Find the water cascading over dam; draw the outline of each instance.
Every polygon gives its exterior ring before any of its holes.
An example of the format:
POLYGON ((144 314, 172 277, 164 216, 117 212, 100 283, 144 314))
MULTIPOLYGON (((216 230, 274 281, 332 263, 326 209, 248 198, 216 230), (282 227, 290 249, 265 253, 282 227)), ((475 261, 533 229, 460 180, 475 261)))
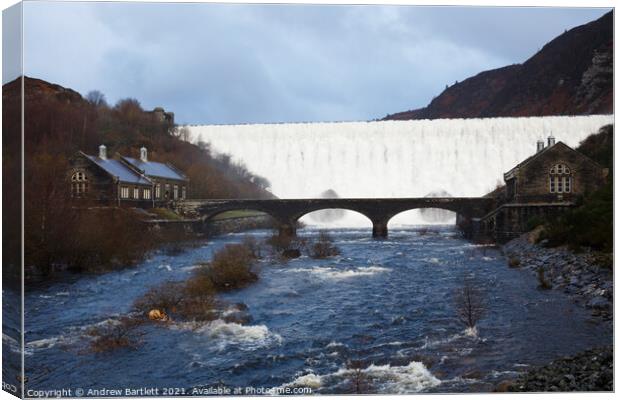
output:
MULTIPOLYGON (((329 190, 343 198, 366 197, 422 197, 445 192, 455 197, 482 196, 503 182, 503 174, 536 151, 536 141, 552 136, 572 147, 578 146, 581 141, 604 125, 613 123, 613 115, 595 115, 593 116, 496 118, 324 123, 301 123, 189 126, 192 140, 208 142, 214 152, 230 154, 234 160, 245 164, 252 173, 265 177, 270 181, 272 193, 281 198, 314 198, 329 190)), ((359 214, 348 213, 338 222, 344 226, 366 226, 371 222, 359 214)), ((397 220, 401 223, 428 223, 417 210, 397 220)), ((305 217, 304 222, 314 222, 305 217)))

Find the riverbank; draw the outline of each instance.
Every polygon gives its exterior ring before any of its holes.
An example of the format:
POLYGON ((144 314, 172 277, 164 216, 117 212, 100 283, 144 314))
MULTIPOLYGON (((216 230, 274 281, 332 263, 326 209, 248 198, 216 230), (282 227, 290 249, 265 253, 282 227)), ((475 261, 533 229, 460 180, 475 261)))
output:
POLYGON ((565 247, 547 248, 533 242, 535 232, 524 235, 505 244, 502 249, 509 261, 509 265, 514 268, 528 269, 534 276, 539 277, 539 270, 543 271, 542 276, 550 289, 562 291, 579 304, 590 310, 592 317, 611 324, 613 316, 613 272, 611 267, 600 265, 601 255, 597 253, 573 253, 565 247))
POLYGON ((593 349, 582 352, 572 357, 561 358, 541 367, 533 368, 519 377, 516 382, 504 382, 502 391, 519 392, 568 392, 585 391, 592 392, 613 390, 613 345, 601 348, 593 349))
MULTIPOLYGON (((602 265, 601 259, 611 258, 611 254, 602 257, 597 253, 573 253, 565 247, 547 248, 535 243, 537 233, 533 231, 509 242, 503 246, 503 251, 507 258, 510 267, 527 269, 537 278, 541 289, 562 291, 577 303, 591 313, 593 323, 613 325, 613 266, 602 265)), ((541 392, 558 391, 564 392, 583 391, 613 391, 613 345, 583 351, 573 356, 557 359, 545 365, 533 367, 519 376, 516 380, 502 382, 496 387, 496 391, 541 392)))
MULTIPOLYGON (((170 255, 175 255, 187 249, 198 246, 205 241, 220 235, 242 232, 257 229, 270 229, 272 225, 271 219, 265 216, 239 216, 233 215, 212 221, 207 225, 203 225, 199 220, 185 219, 169 211, 163 218, 161 213, 153 214, 129 210, 121 210, 128 216, 141 218, 134 230, 140 233, 141 246, 128 255, 122 254, 118 256, 113 252, 108 254, 108 258, 100 257, 101 247, 93 245, 89 254, 88 249, 83 250, 86 256, 76 262, 58 262, 44 268, 33 265, 26 266, 24 276, 26 283, 40 283, 45 281, 66 279, 67 275, 86 274, 101 274, 133 266, 141 262, 151 254, 159 252, 170 255)), ((15 288, 19 287, 21 280, 21 274, 9 275, 5 274, 4 278, 12 283, 15 288)), ((106 210, 96 210, 101 213, 106 210)))

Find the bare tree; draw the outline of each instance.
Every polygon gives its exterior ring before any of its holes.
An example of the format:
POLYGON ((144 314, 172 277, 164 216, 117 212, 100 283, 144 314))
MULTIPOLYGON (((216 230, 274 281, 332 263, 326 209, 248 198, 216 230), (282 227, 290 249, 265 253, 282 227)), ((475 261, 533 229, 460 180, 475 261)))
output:
POLYGON ((181 140, 186 142, 190 142, 191 136, 191 132, 189 128, 185 126, 182 127, 175 130, 175 136, 179 138, 181 140))
POLYGON ((482 292, 474 283, 471 279, 465 278, 462 287, 458 288, 454 296, 454 300, 456 311, 459 321, 469 328, 473 329, 478 321, 479 321, 486 311, 485 298, 482 292))
POLYGON ((347 367, 351 372, 350 389, 353 393, 357 394, 361 394, 368 393, 371 388, 370 380, 368 375, 363 371, 364 363, 360 360, 349 360, 347 363, 347 367))
POLYGON ((90 103, 96 107, 103 106, 107 106, 107 102, 104 94, 98 90, 93 90, 89 92, 88 92, 86 96, 86 100, 90 103))

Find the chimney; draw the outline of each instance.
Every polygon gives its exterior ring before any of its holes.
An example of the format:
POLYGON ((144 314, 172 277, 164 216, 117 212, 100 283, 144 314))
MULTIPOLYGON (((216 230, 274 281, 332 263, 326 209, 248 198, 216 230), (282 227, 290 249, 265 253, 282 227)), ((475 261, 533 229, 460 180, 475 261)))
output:
POLYGON ((99 158, 104 159, 104 160, 107 159, 107 151, 106 146, 102 144, 102 145, 99 146, 99 158))
POLYGON ((545 147, 545 144, 543 140, 541 139, 540 138, 537 142, 537 152, 538 152, 542 151, 545 147))
POLYGON ((550 135, 547 140, 548 140, 548 144, 547 142, 548 147, 550 147, 554 145, 555 145, 555 137, 552 135, 550 135))
POLYGON ((141 147, 140 150, 140 160, 143 162, 148 162, 147 151, 146 147, 141 147))

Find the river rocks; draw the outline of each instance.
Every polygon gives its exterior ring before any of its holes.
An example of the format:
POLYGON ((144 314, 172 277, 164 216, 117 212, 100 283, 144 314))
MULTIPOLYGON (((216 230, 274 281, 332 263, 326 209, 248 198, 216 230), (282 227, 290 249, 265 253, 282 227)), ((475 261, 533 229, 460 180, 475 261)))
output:
POLYGON ((601 296, 597 296, 589 301, 586 306, 590 308, 605 309, 607 306, 608 308, 608 303, 609 303, 607 299, 601 296))
POLYGON ((564 247, 548 248, 532 243, 530 235, 526 234, 503 245, 503 250, 508 259, 509 266, 514 267, 517 259, 519 268, 530 270, 534 274, 538 274, 539 269, 543 268, 545 277, 553 289, 563 291, 572 297, 579 303, 592 310, 592 315, 607 322, 612 320, 613 288, 613 276, 610 269, 599 266, 596 262, 600 255, 589 253, 575 254, 564 247))
POLYGON ((496 391, 537 392, 560 391, 564 392, 581 391, 613 391, 613 348, 609 346, 604 348, 588 350, 571 357, 566 357, 552 362, 545 366, 533 368, 519 377, 514 383, 504 382, 496 387, 496 391))
POLYGON ((282 252, 282 256, 285 258, 291 259, 298 258, 301 256, 301 251, 298 249, 287 249, 282 252))

